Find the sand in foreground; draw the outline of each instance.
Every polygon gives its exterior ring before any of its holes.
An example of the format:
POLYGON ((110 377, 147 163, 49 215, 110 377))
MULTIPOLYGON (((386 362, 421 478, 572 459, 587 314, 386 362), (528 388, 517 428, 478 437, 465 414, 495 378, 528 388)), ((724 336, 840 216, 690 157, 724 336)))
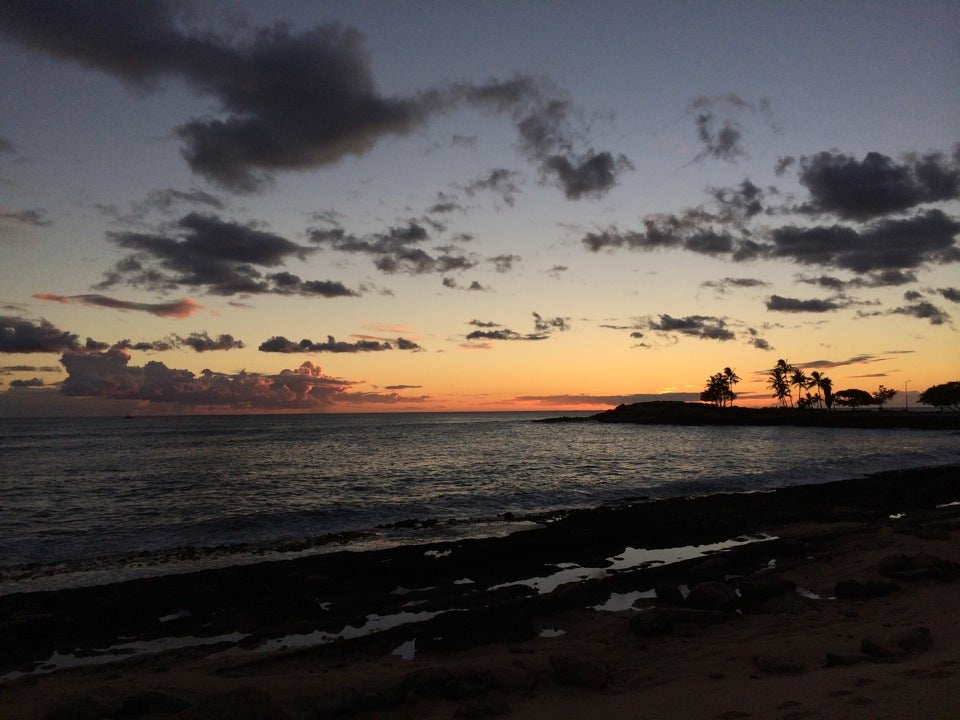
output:
MULTIPOLYGON (((960 506, 941 507, 952 483, 960 491, 956 468, 940 471, 942 494, 916 502, 903 518, 890 518, 892 508, 800 507, 796 513, 764 518, 760 523, 780 540, 744 547, 727 554, 563 587, 533 603, 520 594, 504 607, 528 618, 533 629, 560 629, 564 634, 474 643, 462 649, 431 643, 418 634, 416 655, 410 661, 389 653, 409 628, 387 638, 288 652, 253 653, 238 648, 217 657, 186 649, 99 667, 77 668, 0 684, 0 707, 4 718, 321 718, 325 717, 430 718, 474 717, 559 718, 956 718, 960 671, 960 506), (716 592, 692 611, 690 594, 682 609, 600 611, 588 608, 598 596, 649 588, 653 581, 664 598, 681 584, 694 587, 703 581, 716 592), (741 587, 739 600, 723 599, 722 579, 741 587)), ((922 472, 903 480, 910 496, 927 495, 922 472)), ((1 616, 4 634, 15 630, 25 608, 1 616)), ((836 500, 836 494, 825 488, 823 496, 836 500)), ((657 602, 640 599, 637 608, 657 602)))

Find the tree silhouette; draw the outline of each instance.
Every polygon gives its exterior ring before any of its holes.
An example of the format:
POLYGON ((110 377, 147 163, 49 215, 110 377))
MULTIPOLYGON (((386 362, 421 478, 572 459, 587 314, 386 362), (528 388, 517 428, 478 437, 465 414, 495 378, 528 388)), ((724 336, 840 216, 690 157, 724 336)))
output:
POLYGON ((700 397, 701 401, 710 402, 719 407, 723 407, 727 405, 732 405, 736 396, 731 387, 741 379, 728 367, 722 371, 710 376, 707 380, 705 389, 701 392, 700 397))
POLYGON ((834 395, 834 402, 839 405, 849 407, 853 410, 858 407, 865 406, 872 404, 874 400, 870 393, 861 389, 854 388, 837 391, 834 395))
POLYGON ((820 382, 820 387, 822 388, 824 396, 824 402, 828 410, 832 409, 834 401, 834 396, 832 390, 832 380, 828 377, 821 375, 820 382))
POLYGON ((877 391, 872 394, 872 401, 879 406, 879 410, 883 410, 883 405, 897 394, 897 390, 893 389, 887 389, 884 385, 880 385, 877 391))
POLYGON ((768 372, 768 387, 774 391, 773 397, 777 398, 783 408, 786 406, 788 396, 792 405, 792 396, 789 385, 788 376, 791 366, 784 359, 780 359, 775 367, 768 372))
POLYGON ((792 367, 789 381, 791 385, 796 386, 798 391, 797 400, 798 405, 801 398, 801 393, 809 387, 809 380, 801 368, 792 367))
POLYGON ((828 392, 827 388, 832 384, 829 378, 818 371, 812 371, 809 377, 808 387, 814 387, 818 390, 815 399, 818 407, 822 407, 824 400, 821 394, 822 390, 824 395, 828 392))
POLYGON ((945 383, 929 387, 920 395, 918 399, 920 403, 937 407, 942 411, 946 408, 951 408, 960 412, 960 381, 952 381, 945 383))

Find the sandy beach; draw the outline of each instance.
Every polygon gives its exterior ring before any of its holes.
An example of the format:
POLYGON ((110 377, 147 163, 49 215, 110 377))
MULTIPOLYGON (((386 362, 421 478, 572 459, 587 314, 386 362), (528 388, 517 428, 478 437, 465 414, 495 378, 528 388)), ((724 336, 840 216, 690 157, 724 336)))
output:
POLYGON ((641 502, 538 518, 537 528, 510 536, 360 553, 346 552, 77 590, 4 596, 0 600, 0 704, 3 718, 438 718, 503 716, 521 718, 954 718, 960 674, 960 504, 960 467, 948 466, 768 492, 641 502), (182 647, 160 652, 136 652, 166 643, 182 647), (50 665, 85 662, 99 662, 48 672, 50 665), (209 644, 183 648, 185 637, 209 644))

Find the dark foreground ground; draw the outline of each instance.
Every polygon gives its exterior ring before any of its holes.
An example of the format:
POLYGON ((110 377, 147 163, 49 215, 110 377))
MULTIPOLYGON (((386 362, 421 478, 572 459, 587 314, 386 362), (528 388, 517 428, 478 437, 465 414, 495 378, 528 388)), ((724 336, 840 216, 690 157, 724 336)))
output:
POLYGON ((960 501, 960 466, 948 466, 765 492, 645 502, 539 518, 540 527, 510 536, 360 553, 345 552, 76 590, 12 595, 0 599, 0 717, 90 718, 479 717, 508 714, 517 717, 954 717, 960 677, 960 549, 958 543, 960 501), (132 657, 127 661, 35 674, 51 656, 101 656, 103 648, 160 638, 210 638, 228 636, 216 645, 132 657), (774 537, 704 558, 610 570, 628 548, 667 548, 715 543, 762 532, 774 537), (271 639, 369 625, 385 618, 413 621, 369 635, 298 649, 264 651, 271 639), (623 612, 597 611, 613 594, 656 589, 656 595, 623 612), (566 567, 576 581, 541 594, 517 580, 550 576, 566 567), (413 640, 413 660, 390 654, 413 640), (898 699, 907 687, 918 695, 908 705, 898 699))

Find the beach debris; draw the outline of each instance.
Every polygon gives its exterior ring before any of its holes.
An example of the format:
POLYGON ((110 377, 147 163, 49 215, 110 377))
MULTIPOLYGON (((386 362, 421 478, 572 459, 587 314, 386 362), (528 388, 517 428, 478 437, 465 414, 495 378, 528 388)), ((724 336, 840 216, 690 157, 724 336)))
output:
POLYGON ((553 655, 547 658, 559 684, 589 689, 604 689, 608 683, 607 671, 597 664, 582 658, 566 655, 553 655))

